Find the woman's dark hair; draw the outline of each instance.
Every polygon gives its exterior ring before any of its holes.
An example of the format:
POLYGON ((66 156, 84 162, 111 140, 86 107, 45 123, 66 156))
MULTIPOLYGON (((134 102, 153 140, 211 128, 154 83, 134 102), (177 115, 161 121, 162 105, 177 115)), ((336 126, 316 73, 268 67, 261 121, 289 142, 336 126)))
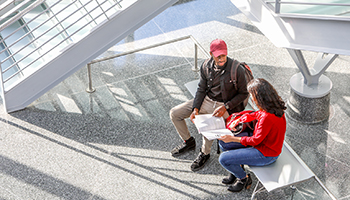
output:
POLYGON ((248 91, 251 95, 259 109, 261 109, 267 112, 274 114, 278 117, 282 117, 286 108, 285 103, 282 99, 278 94, 274 87, 267 81, 264 79, 260 78, 258 79, 254 79, 249 82, 247 88, 248 86, 248 91))

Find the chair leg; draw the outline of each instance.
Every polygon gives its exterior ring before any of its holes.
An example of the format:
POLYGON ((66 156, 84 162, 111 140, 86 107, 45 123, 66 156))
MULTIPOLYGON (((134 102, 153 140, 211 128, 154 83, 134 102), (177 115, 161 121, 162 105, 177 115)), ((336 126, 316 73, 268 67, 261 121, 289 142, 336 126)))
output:
POLYGON ((221 154, 220 153, 219 140, 217 140, 217 154, 221 154))
POLYGON ((262 187, 258 189, 258 188, 260 181, 258 180, 253 192, 251 198, 251 200, 254 200, 255 199, 255 195, 259 192, 265 189, 263 185, 262 186, 262 187))
POLYGON ((296 191, 296 187, 293 185, 290 186, 292 190, 292 193, 291 200, 293 200, 295 191, 296 191))

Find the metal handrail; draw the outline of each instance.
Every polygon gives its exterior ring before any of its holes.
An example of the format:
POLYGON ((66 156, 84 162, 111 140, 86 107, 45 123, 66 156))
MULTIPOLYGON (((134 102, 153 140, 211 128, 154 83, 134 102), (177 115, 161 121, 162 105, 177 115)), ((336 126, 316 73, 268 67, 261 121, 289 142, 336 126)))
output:
POLYGON ((132 54, 141 51, 146 50, 157 47, 176 42, 188 39, 192 40, 195 46, 195 55, 194 63, 195 61, 194 68, 191 69, 195 72, 199 72, 198 65, 198 48, 204 53, 207 58, 211 57, 210 56, 210 55, 198 42, 192 35, 187 35, 189 36, 185 36, 178 38, 159 43, 155 44, 145 47, 121 53, 103 58, 99 59, 92 60, 91 62, 87 64, 88 72, 88 77, 89 81, 88 88, 85 90, 89 93, 92 93, 96 91, 96 90, 92 85, 91 70, 91 66, 92 64, 112 59, 130 54, 132 54))
POLYGON ((6 1, 0 5, 0 11, 1 11, 16 1, 14 0, 8 0, 6 1))
POLYGON ((303 5, 312 5, 319 6, 317 5, 324 6, 350 6, 350 3, 326 3, 308 2, 297 2, 289 1, 275 0, 273 1, 265 1, 266 4, 271 4, 275 3, 275 10, 274 10, 276 14, 279 14, 280 12, 281 4, 286 4, 303 5))
MULTIPOLYGON (((54 35, 51 39, 47 41, 35 49, 31 52, 24 56, 19 60, 15 61, 17 62, 13 64, 3 71, 4 72, 5 72, 11 68, 16 64, 20 62, 35 52, 40 48, 49 42, 54 38, 66 30, 63 30, 58 33, 54 35)), ((30 45, 35 41, 42 37, 50 31, 54 29, 59 24, 55 24, 57 25, 51 27, 44 32, 42 33, 29 43, 28 44, 23 46, 18 50, 16 52, 12 53, 12 56, 17 54, 25 48, 30 45)), ((73 25, 78 21, 87 15, 87 13, 76 20, 77 21, 69 25, 66 29, 70 28, 73 25)), ((64 21, 76 13, 71 13, 71 14, 67 16, 62 20, 60 21, 64 21)), ((1 61, 1 63, 7 62, 6 61, 11 57, 8 57, 1 61)), ((94 0, 89 0, 85 5, 86 5, 94 0)), ((81 7, 76 10, 84 9, 81 7)), ((34 31, 32 30, 27 33, 31 33, 34 31)), ((50 20, 53 16, 50 18, 49 18, 50 20)), ((95 7, 93 10, 96 9, 95 7)), ((15 41, 18 42, 19 40, 15 41)), ((47 19, 46 21, 48 21, 47 19)), ((26 67, 28 67, 27 65, 26 67)), ((25 69, 24 67, 23 69, 25 69)), ((6 83, 6 80, 5 81, 6 83)))
POLYGON ((298 2, 288 1, 277 0, 273 1, 265 1, 266 3, 270 3, 287 4, 293 4, 310 5, 321 5, 338 6, 350 6, 350 4, 348 3, 326 3, 310 2, 298 2))
MULTIPOLYGON (((0 31, 4 30, 6 28, 14 22, 18 20, 34 8, 41 4, 45 0, 37 0, 29 6, 28 6, 24 9, 19 12, 13 17, 0 26, 0 31)), ((0 17, 3 19, 4 19, 9 16, 13 13, 15 12, 28 3, 30 3, 30 0, 27 0, 22 2, 18 5, 2 16, 0 17)))
MULTIPOLYGON (((93 8, 90 12, 91 12, 99 8, 102 10, 102 13, 95 17, 90 20, 82 26, 77 30, 72 33, 66 38, 57 44, 57 43, 45 53, 41 55, 41 57, 35 59, 31 62, 4 80, 2 81, 5 83, 11 79, 19 73, 50 52, 61 44, 69 39, 69 38, 77 33, 103 15, 107 15, 105 13, 115 8, 115 6, 121 7, 120 2, 122 1, 117 1, 110 6, 106 9, 102 9, 101 6, 108 2, 108 0, 104 0, 103 2, 98 2, 97 6, 93 8)), ((87 16, 90 13, 88 12, 77 20, 55 35, 42 44, 35 48, 35 49, 16 61, 8 67, 1 72, 4 73, 25 59, 45 45, 49 43, 53 39, 64 31, 71 27, 75 24, 81 19, 87 16)), ((28 43, 15 51, 17 52, 12 52, 10 56, 0 61, 0 63, 4 63, 25 48, 32 44, 48 32, 54 29, 58 25, 54 25, 56 26, 51 27, 43 33, 36 37, 28 43)), ((78 0, 74 0, 73 2, 67 5, 59 11, 34 28, 11 44, 9 46, 13 46, 29 34, 30 34, 51 19, 71 5, 78 0)), ((41 12, 37 16, 33 17, 36 18, 41 15, 49 9, 58 4, 58 1, 52 5, 41 12)), ((79 8, 80 9, 84 8, 88 3, 94 0, 90 0, 79 8)), ((12 32, 8 37, 16 33, 21 28, 17 28, 13 33, 12 32)), ((69 17, 75 13, 71 13, 71 14, 65 17, 61 22, 65 20, 69 17)), ((35 19, 33 19, 28 22, 31 22, 35 19)), ((56 23, 59 24, 61 23, 56 23)))
MULTIPOLYGON (((62 33, 62 32, 66 30, 63 30, 58 33, 52 38, 44 43, 38 47, 33 51, 20 59, 13 64, 11 66, 4 70, 4 72, 11 68, 16 64, 20 62, 39 49, 48 43, 55 37, 62 33)), ((62 40, 62 41, 58 43, 48 51, 42 54, 40 58, 35 59, 28 64, 27 66, 23 67, 21 71, 22 71, 27 68, 41 58, 60 45, 67 40, 62 40)), ((104 14, 102 12, 101 14, 97 16, 97 17, 90 20, 90 21, 80 28, 72 33, 71 36, 74 35, 84 28, 96 19, 102 15, 104 14)), ((19 71, 17 72, 16 72, 5 80, 3 81, 6 82, 12 78, 19 73, 21 72, 19 71)), ((77 22, 75 22, 70 25, 65 28, 67 29, 74 25, 77 22)), ((88 13, 84 15, 77 20, 78 21, 87 15, 88 15, 88 13)), ((99 7, 95 7, 92 11, 98 8, 99 7)), ((111 9, 112 9, 112 7, 107 10, 107 11, 111 9)), ((44 35, 43 33, 41 36, 44 35)), ((106 3, 107 0, 105 0, 106 3)))
MULTIPOLYGON (((51 8, 47 8, 41 12, 36 16, 31 19, 31 20, 19 27, 10 34, 4 38, 0 40, 0 42, 2 42, 9 38, 28 24, 32 22, 42 15, 42 14, 46 12, 51 8)), ((15 41, 6 48, 9 48, 13 46, 28 35, 32 33, 39 28, 41 27, 39 26, 36 27, 20 37, 20 38, 15 41)), ((41 23, 44 24, 53 18, 55 16, 53 16, 41 23)), ((69 4, 64 8, 60 11, 58 12, 60 12, 78 0, 76 0, 69 4)), ((3 49, 5 50, 0 51, 0 54, 4 51, 8 49, 3 49)), ((54 6, 60 2, 56 2, 53 6, 54 6)), ((0 61, 2 64, 3 62, 0 61)))

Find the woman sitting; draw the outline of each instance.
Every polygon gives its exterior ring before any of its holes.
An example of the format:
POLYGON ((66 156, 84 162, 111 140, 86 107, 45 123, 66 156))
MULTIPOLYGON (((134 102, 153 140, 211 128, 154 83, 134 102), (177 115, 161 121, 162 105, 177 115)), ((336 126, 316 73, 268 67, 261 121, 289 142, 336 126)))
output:
POLYGON ((248 91, 259 111, 244 114, 240 119, 250 121, 257 120, 252 137, 245 136, 241 137, 227 135, 223 136, 219 139, 221 148, 224 152, 220 155, 219 160, 220 164, 228 171, 230 172, 230 176, 223 179, 223 183, 228 184, 235 183, 227 189, 232 192, 239 192, 244 188, 249 189, 252 183, 251 174, 247 174, 242 166, 246 165, 257 166, 263 166, 268 165, 276 161, 276 160, 281 153, 286 129, 286 121, 284 111, 286 108, 284 102, 270 83, 264 79, 254 79, 248 83, 248 91))

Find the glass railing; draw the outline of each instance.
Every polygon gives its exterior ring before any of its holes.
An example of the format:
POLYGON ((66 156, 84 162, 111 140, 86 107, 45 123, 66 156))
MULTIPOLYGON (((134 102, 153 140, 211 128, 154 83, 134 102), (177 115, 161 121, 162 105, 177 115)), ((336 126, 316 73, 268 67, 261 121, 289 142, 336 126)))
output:
POLYGON ((0 9, 3 15, 0 18, 0 61, 4 91, 8 90, 24 79, 29 76, 51 60, 58 56, 62 51, 70 45, 79 41, 92 31, 95 27, 108 20, 115 14, 133 4, 136 0, 60 0, 47 0, 37 5, 33 6, 35 1, 28 1, 16 2, 8 6, 8 9, 0 9), (34 7, 29 10, 30 6, 34 7))
POLYGON ((286 1, 282 0, 264 0, 267 5, 278 14, 291 14, 305 16, 318 16, 337 17, 350 18, 350 0, 307 0, 309 1, 301 0, 290 0, 286 1))

